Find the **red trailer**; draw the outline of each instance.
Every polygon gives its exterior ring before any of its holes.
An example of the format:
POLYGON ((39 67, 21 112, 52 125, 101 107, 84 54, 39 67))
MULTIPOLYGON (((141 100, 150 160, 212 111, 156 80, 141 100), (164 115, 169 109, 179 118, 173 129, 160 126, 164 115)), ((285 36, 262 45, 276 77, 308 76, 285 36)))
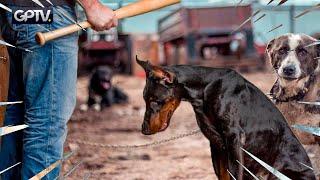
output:
POLYGON ((158 29, 160 37, 160 41, 163 46, 163 48, 165 59, 164 64, 198 64, 219 67, 243 68, 254 67, 263 67, 264 63, 259 57, 255 49, 254 45, 252 25, 250 21, 236 32, 232 32, 252 14, 251 5, 235 7, 233 6, 222 7, 188 8, 181 8, 161 19, 158 24, 158 29))
POLYGON ((90 72, 97 66, 102 65, 107 65, 114 68, 115 72, 119 72, 129 74, 131 74, 131 39, 130 35, 124 34, 118 34, 117 29, 113 27, 113 29, 106 31, 98 32, 90 29, 85 33, 80 36, 79 67, 79 73, 83 73, 90 72))

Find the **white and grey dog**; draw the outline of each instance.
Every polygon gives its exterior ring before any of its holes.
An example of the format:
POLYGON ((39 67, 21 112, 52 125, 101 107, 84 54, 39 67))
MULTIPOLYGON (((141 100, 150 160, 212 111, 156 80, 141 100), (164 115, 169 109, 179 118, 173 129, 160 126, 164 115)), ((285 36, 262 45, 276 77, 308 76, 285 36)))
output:
MULTIPOLYGON (((316 45, 317 40, 305 34, 285 34, 270 41, 266 51, 272 66, 274 69, 277 76, 277 79, 271 90, 271 95, 276 101, 277 106, 283 113, 290 125, 301 124, 319 127, 320 121, 320 107, 318 106, 298 104, 297 101, 306 101, 311 102, 320 101, 320 45, 316 45)), ((309 134, 296 131, 294 131, 303 144, 313 144, 317 140, 309 134)))

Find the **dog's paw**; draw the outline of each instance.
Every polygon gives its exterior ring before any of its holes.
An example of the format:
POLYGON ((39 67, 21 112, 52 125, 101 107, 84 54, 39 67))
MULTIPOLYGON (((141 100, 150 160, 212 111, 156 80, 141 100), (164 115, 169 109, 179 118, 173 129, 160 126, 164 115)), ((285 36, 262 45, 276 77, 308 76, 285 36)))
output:
POLYGON ((87 104, 81 104, 79 108, 80 110, 80 111, 84 112, 88 111, 89 108, 87 104))
POLYGON ((94 104, 93 107, 94 110, 98 112, 102 111, 100 110, 102 109, 100 104, 94 104))

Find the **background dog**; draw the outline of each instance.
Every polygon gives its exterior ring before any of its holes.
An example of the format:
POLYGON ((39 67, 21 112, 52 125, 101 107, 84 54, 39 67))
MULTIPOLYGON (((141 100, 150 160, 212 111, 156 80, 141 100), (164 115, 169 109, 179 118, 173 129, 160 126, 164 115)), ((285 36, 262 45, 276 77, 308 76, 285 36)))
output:
MULTIPOLYGON (((320 101, 320 57, 320 45, 308 46, 317 41, 316 39, 304 34, 286 34, 274 39, 270 41, 267 47, 267 54, 278 78, 277 79, 271 90, 271 95, 275 100, 278 107, 285 116, 290 125, 298 124, 319 127, 320 123, 320 106, 305 105, 297 103, 297 101, 306 101, 311 102, 320 101)), ((297 130, 293 130, 303 144, 314 144, 316 140, 314 136, 297 130)))
POLYGON ((90 82, 88 89, 89 93, 89 97, 87 103, 87 108, 84 106, 81 107, 82 110, 85 110, 93 106, 95 110, 99 111, 105 107, 109 107, 113 104, 126 103, 128 100, 128 96, 117 87, 112 85, 112 80, 113 74, 112 69, 106 66, 98 66, 94 71, 91 77, 90 82))

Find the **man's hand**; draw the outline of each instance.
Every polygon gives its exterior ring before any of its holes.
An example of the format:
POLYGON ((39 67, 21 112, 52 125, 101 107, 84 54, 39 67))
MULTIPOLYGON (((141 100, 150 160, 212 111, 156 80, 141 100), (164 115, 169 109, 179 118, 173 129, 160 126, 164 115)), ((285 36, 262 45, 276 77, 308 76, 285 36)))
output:
POLYGON ((118 25, 118 20, 113 10, 102 4, 97 0, 80 0, 80 1, 83 6, 83 7, 85 10, 88 22, 91 24, 93 29, 97 31, 100 31, 107 30, 118 25))

